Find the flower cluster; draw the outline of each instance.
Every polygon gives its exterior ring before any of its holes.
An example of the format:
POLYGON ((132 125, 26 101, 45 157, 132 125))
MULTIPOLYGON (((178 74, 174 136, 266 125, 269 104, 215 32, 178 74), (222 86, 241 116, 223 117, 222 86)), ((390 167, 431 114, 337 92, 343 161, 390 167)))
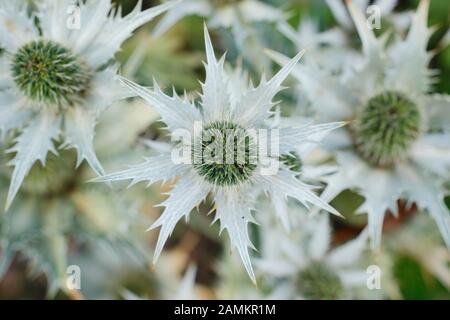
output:
MULTIPOLYGON (((398 36, 389 44, 386 37, 377 38, 368 26, 361 10, 350 2, 348 7, 357 29, 363 46, 363 54, 358 65, 352 66, 351 70, 343 74, 331 75, 328 68, 319 68, 309 65, 300 66, 294 74, 301 83, 305 94, 312 105, 314 118, 329 121, 350 121, 349 125, 339 131, 327 143, 327 150, 334 155, 339 166, 339 171, 325 179, 327 186, 321 197, 326 201, 330 201, 346 189, 354 189, 366 199, 358 211, 368 214, 369 231, 373 248, 379 247, 384 216, 387 209, 396 215, 398 199, 405 199, 410 205, 415 204, 427 211, 433 216, 446 243, 450 247, 450 214, 444 202, 445 193, 444 184, 449 172, 450 162, 450 142, 448 128, 448 118, 450 107, 448 96, 429 94, 435 73, 428 66, 432 55, 426 51, 431 32, 427 26, 429 1, 423 0, 414 16, 406 39, 398 36)), ((272 53, 273 58, 283 65, 288 60, 277 53, 272 53)))
POLYGON ((46 274, 48 293, 54 295, 60 290, 73 299, 81 294, 67 285, 69 261, 88 269, 86 297, 178 297, 193 297, 196 271, 203 277, 206 269, 220 278, 214 294, 225 298, 330 299, 400 297, 405 292, 397 266, 411 258, 450 292, 448 264, 450 260, 450 95, 445 94, 445 78, 435 60, 437 52, 448 46, 450 33, 444 30, 435 41, 429 22, 430 0, 421 0, 415 11, 403 10, 398 1, 327 0, 317 5, 326 13, 318 21, 297 2, 252 0, 169 0, 153 7, 143 0, 123 6, 112 0, 0 0, 0 199, 6 206, 0 217, 0 278, 6 277, 19 255, 25 257, 38 273, 46 274), (132 291, 120 282, 115 289, 105 285, 105 275, 98 272, 99 265, 114 273, 115 280, 138 274, 145 289, 132 291), (369 292, 368 271, 382 268, 386 291, 369 292), (207 251, 214 246, 236 251, 238 257, 223 256, 207 251), (122 190, 119 182, 130 182, 128 191, 122 190), (187 231, 180 226, 183 219, 190 220, 187 231), (196 259, 195 248, 208 258, 196 259), (151 273, 147 265, 161 260, 151 273), (438 228, 430 228, 428 219, 433 220, 438 228), (226 230, 228 241, 219 236, 226 230), (175 282, 185 274, 180 286, 175 282))
POLYGON ((80 2, 78 7, 71 0, 57 1, 48 0, 36 2, 36 9, 30 12, 28 1, 1 1, 0 6, 0 43, 4 52, 0 58, 1 82, 0 102, 2 106, 1 110, 0 127, 1 135, 13 138, 14 144, 7 152, 16 154, 10 163, 15 168, 11 180, 11 184, 5 208, 10 207, 24 179, 37 160, 44 164, 48 153, 57 153, 54 144, 54 140, 62 141, 62 148, 76 148, 78 155, 78 165, 85 159, 97 174, 105 173, 96 156, 93 146, 94 131, 98 115, 115 101, 122 99, 128 95, 114 79, 117 69, 113 59, 123 42, 132 35, 134 30, 170 8, 174 3, 169 3, 141 12, 141 3, 128 15, 123 17, 113 9, 109 0, 80 2), (70 8, 79 10, 80 16, 89 17, 89 23, 69 26, 67 13, 70 8))

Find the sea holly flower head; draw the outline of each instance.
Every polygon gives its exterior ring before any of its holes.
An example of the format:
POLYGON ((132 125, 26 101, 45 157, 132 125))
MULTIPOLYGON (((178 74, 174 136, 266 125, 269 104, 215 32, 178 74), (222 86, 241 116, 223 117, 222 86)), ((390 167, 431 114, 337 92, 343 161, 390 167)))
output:
POLYGON ((403 94, 395 91, 386 91, 370 99, 355 120, 353 131, 356 146, 361 156, 368 162, 376 166, 389 166, 407 155, 410 148, 415 141, 419 137, 421 130, 421 116, 420 111, 417 105, 403 94))
MULTIPOLYGON (((325 144, 330 152, 335 155, 340 168, 338 172, 325 178, 327 186, 322 195, 324 201, 330 201, 346 189, 352 189, 365 197, 365 202, 357 211, 368 214, 369 232, 374 249, 379 247, 384 217, 387 209, 396 215, 398 199, 405 199, 410 204, 416 203, 420 210, 427 210, 436 222, 446 243, 450 248, 450 214, 444 202, 446 191, 444 183, 450 172, 450 96, 429 94, 436 73, 428 67, 432 55, 426 51, 431 32, 427 25, 429 0, 422 0, 413 18, 406 38, 397 38, 387 45, 385 36, 376 37, 373 30, 367 25, 364 13, 349 0, 348 7, 362 42, 364 59, 343 76, 329 75, 325 68, 312 73, 306 64, 293 72, 303 86, 317 118, 324 121, 350 120, 350 126, 338 131, 325 144)), ((288 59, 272 52, 271 56, 283 65, 288 59)))
POLYGON ((220 221, 221 230, 227 230, 232 245, 238 252, 250 277, 255 280, 248 250, 252 246, 248 231, 248 223, 255 223, 252 213, 256 200, 256 196, 262 191, 268 194, 281 209, 288 196, 297 200, 306 205, 311 204, 316 205, 334 214, 338 214, 336 210, 318 198, 313 191, 313 186, 304 183, 296 177, 300 174, 291 170, 280 159, 281 155, 300 150, 306 145, 319 142, 328 132, 343 125, 343 123, 336 123, 317 125, 310 124, 302 127, 278 127, 273 125, 271 109, 275 106, 273 98, 282 89, 281 84, 293 69, 302 56, 301 52, 294 58, 269 81, 263 77, 257 88, 248 84, 238 86, 230 81, 230 75, 224 71, 224 57, 217 61, 207 29, 205 25, 206 65, 206 77, 199 107, 174 93, 172 97, 164 94, 155 82, 153 90, 149 90, 122 78, 122 82, 144 99, 159 112, 171 135, 172 143, 168 150, 126 170, 101 177, 97 181, 113 181, 132 180, 132 184, 148 180, 149 185, 157 181, 166 181, 179 177, 166 201, 161 204, 165 209, 161 216, 150 229, 161 227, 158 241, 155 252, 155 263, 161 253, 164 245, 179 220, 186 216, 210 194, 213 198, 216 212, 215 221, 220 221), (270 144, 271 150, 267 153, 263 153, 265 147, 270 144))
POLYGON ((342 299, 355 298, 356 289, 365 287, 367 279, 366 270, 357 265, 367 248, 368 233, 365 229, 355 238, 335 247, 331 247, 332 235, 328 215, 317 215, 313 216, 301 215, 303 209, 293 206, 289 206, 290 213, 296 213, 294 223, 294 231, 289 234, 285 233, 270 217, 268 210, 264 210, 261 220, 260 244, 261 242, 260 255, 255 264, 256 271, 265 281, 266 287, 263 288, 269 292, 268 298, 289 299, 342 299))
POLYGON ((124 41, 129 38, 134 30, 171 7, 173 1, 141 12, 141 0, 132 12, 123 18, 120 11, 113 8, 111 1, 107 0, 94 1, 50 0, 37 1, 31 9, 28 1, 1 1, 0 2, 0 44, 3 50, 0 60, 0 134, 7 139, 6 143, 12 139, 14 145, 8 152, 16 155, 10 163, 14 167, 6 207, 9 208, 23 181, 37 160, 44 165, 48 152, 56 153, 54 140, 62 142, 62 147, 77 149, 79 166, 85 159, 98 175, 104 172, 95 154, 93 143, 96 122, 98 115, 115 101, 127 96, 127 92, 113 79, 117 68, 111 62, 124 41), (70 14, 79 14, 78 18, 70 14))

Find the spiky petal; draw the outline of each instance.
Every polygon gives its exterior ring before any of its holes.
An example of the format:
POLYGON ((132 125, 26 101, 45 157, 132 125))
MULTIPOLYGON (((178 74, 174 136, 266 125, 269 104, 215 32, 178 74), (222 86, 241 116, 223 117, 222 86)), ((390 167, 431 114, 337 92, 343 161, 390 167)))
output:
POLYGON ((220 225, 221 231, 226 230, 228 232, 232 247, 236 248, 244 264, 245 269, 254 283, 256 283, 256 279, 254 273, 251 263, 248 247, 254 248, 250 240, 248 229, 248 223, 256 223, 251 214, 251 208, 245 199, 243 195, 236 192, 232 193, 220 193, 215 196, 216 212, 215 221, 220 221, 220 225))
POLYGON ((103 168, 96 156, 93 143, 96 121, 96 117, 92 115, 92 111, 84 110, 80 108, 75 108, 68 111, 65 118, 65 134, 66 140, 64 146, 68 148, 72 148, 76 149, 78 156, 77 166, 80 166, 85 159, 98 176, 104 174, 103 168))
POLYGON ((204 25, 205 48, 207 60, 205 65, 206 73, 206 80, 202 87, 203 91, 202 100, 202 105, 205 117, 207 121, 214 119, 229 117, 230 111, 228 108, 231 99, 228 91, 223 89, 228 87, 228 80, 225 75, 224 66, 225 55, 218 62, 216 59, 210 37, 206 25, 204 25))
POLYGON ((177 176, 186 172, 186 165, 174 165, 170 153, 165 153, 157 156, 147 158, 143 163, 131 166, 128 169, 114 173, 108 174, 93 180, 97 182, 110 182, 131 180, 130 187, 141 182, 146 182, 150 185, 158 181, 167 181, 177 176))
POLYGON ((237 105, 236 109, 236 119, 242 123, 246 123, 250 127, 254 126, 256 127, 260 126, 262 121, 268 117, 270 111, 275 105, 273 99, 277 93, 279 93, 283 88, 281 85, 284 81, 294 69, 304 53, 304 51, 300 52, 293 58, 272 78, 268 81, 263 77, 260 82, 259 86, 255 88, 250 88, 237 105))
POLYGON ((144 99, 160 113, 162 120, 167 126, 169 130, 173 131, 177 129, 184 129, 191 131, 193 127, 193 122, 202 120, 199 112, 195 107, 195 106, 186 100, 182 100, 174 91, 173 97, 164 94, 156 82, 154 82, 154 90, 152 91, 140 86, 125 78, 119 77, 120 81, 131 89, 131 90, 144 99))
POLYGON ((161 228, 154 254, 154 264, 157 261, 161 253, 166 242, 179 220, 184 217, 188 217, 193 208, 199 205, 206 197, 210 191, 209 187, 204 184, 198 183, 192 183, 192 176, 184 176, 179 180, 174 188, 169 194, 169 198, 159 206, 165 206, 165 209, 160 217, 149 229, 161 228))
POLYGON ((121 17, 120 12, 117 12, 115 16, 108 19, 104 24, 100 26, 100 30, 96 37, 95 41, 89 42, 89 46, 86 50, 87 60, 95 66, 99 66, 103 64, 113 57, 115 53, 119 50, 123 42, 131 36, 133 31, 167 10, 179 2, 180 1, 169 1, 158 6, 141 11, 142 4, 142 0, 139 0, 135 8, 131 13, 124 17, 121 17))
POLYGON ((15 157, 9 164, 15 167, 11 179, 11 183, 6 203, 6 209, 8 209, 16 195, 24 179, 36 161, 40 161, 44 166, 48 152, 57 153, 54 147, 53 140, 57 138, 60 133, 60 119, 50 114, 43 114, 33 119, 29 125, 16 140, 16 145, 7 152, 12 153, 16 153, 15 157))
POLYGON ((296 199, 308 208, 310 204, 317 206, 329 212, 338 216, 342 215, 327 203, 320 198, 312 191, 315 187, 302 182, 296 178, 296 174, 284 169, 280 169, 277 175, 262 175, 257 179, 263 184, 262 188, 268 192, 276 192, 285 197, 290 197, 296 199))

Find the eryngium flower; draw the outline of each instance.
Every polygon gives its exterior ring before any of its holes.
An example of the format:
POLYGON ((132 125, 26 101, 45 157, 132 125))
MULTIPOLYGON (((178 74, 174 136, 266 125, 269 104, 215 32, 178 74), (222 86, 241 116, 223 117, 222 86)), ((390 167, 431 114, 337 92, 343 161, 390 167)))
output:
POLYGON ((356 298, 356 289, 366 287, 367 274, 365 269, 358 265, 367 247, 368 239, 367 230, 363 230, 357 237, 338 246, 332 247, 332 235, 328 215, 318 215, 314 216, 298 215, 299 211, 293 206, 289 208, 296 217, 294 231, 288 235, 267 216, 268 212, 263 213, 260 236, 260 257, 257 261, 255 266, 257 273, 264 279, 269 298, 286 299, 343 299, 356 298))
MULTIPOLYGON (((449 178, 450 162, 450 96, 429 94, 434 72, 428 69, 431 56, 426 49, 431 32, 427 26, 429 0, 422 0, 413 18, 409 33, 405 39, 396 38, 391 45, 386 45, 386 37, 377 38, 367 25, 364 14, 350 1, 348 7, 356 26, 362 42, 364 57, 363 63, 344 73, 342 77, 330 75, 322 70, 305 65, 293 73, 301 83, 317 117, 323 121, 349 120, 353 123, 344 130, 336 131, 332 139, 325 143, 336 157, 340 168, 337 173, 324 179, 328 184, 321 197, 329 202, 344 190, 352 189, 364 196, 366 201, 357 211, 368 214, 369 232, 374 249, 380 245, 384 217, 386 210, 397 213, 397 200, 405 199, 411 204, 416 203, 420 209, 427 210, 435 220, 446 243, 450 248, 450 214, 444 202, 445 193, 444 180, 449 178)), ((274 54, 275 59, 284 64, 288 59, 274 54)))
POLYGON ((115 101, 124 97, 127 93, 113 80, 117 67, 111 64, 122 43, 129 38, 134 30, 171 7, 173 3, 167 3, 141 12, 141 1, 130 14, 122 18, 120 10, 115 10, 109 0, 93 1, 52 0, 38 1, 35 8, 30 9, 27 1, 1 1, 0 2, 0 45, 4 51, 0 58, 0 132, 4 137, 11 138, 15 144, 8 152, 15 154, 15 158, 9 163, 15 167, 11 180, 11 184, 5 208, 9 208, 24 179, 34 164, 38 159, 43 165, 49 152, 57 153, 54 144, 54 140, 62 141, 62 147, 77 149, 79 166, 85 159, 97 174, 103 174, 103 169, 95 154, 93 147, 96 119, 101 112, 115 101))
POLYGON ((107 175, 97 180, 104 181, 132 180, 132 184, 147 180, 150 184, 161 180, 165 181, 179 177, 167 200, 162 205, 166 209, 150 229, 161 227, 154 260, 158 259, 165 243, 179 220, 185 217, 211 193, 214 199, 216 212, 215 221, 220 220, 222 230, 227 229, 233 247, 237 248, 246 269, 253 281, 254 276, 247 247, 253 247, 249 238, 247 226, 249 222, 255 222, 252 213, 258 191, 264 190, 281 209, 288 195, 306 205, 311 203, 337 215, 339 213, 317 197, 310 186, 297 179, 299 173, 291 171, 278 156, 299 149, 301 145, 307 145, 319 141, 330 131, 343 125, 341 122, 321 125, 311 125, 299 128, 287 127, 281 128, 269 127, 270 110, 276 105, 271 101, 282 88, 281 84, 300 60, 302 52, 296 56, 269 81, 263 78, 258 87, 239 86, 231 82, 224 70, 224 56, 217 62, 211 42, 205 25, 205 37, 207 61, 206 68, 206 80, 204 84, 200 109, 185 99, 181 99, 175 94, 171 97, 164 94, 156 83, 151 91, 124 79, 122 81, 150 104, 157 109, 172 135, 173 145, 172 150, 155 157, 147 158, 145 162, 120 172, 107 175), (264 174, 262 160, 256 155, 256 162, 251 148, 255 141, 254 136, 250 133, 252 129, 264 129, 271 133, 277 132, 279 136, 279 155, 270 159, 279 169, 271 174, 264 174), (241 146, 244 157, 243 162, 225 163, 204 158, 208 150, 214 150, 225 158, 241 146), (190 163, 175 163, 173 155, 185 149, 187 144, 190 163), (173 137, 181 129, 193 137, 184 144, 173 137), (230 148, 218 145, 218 141, 235 141, 239 141, 230 148), (198 133, 198 123, 202 124, 198 133))

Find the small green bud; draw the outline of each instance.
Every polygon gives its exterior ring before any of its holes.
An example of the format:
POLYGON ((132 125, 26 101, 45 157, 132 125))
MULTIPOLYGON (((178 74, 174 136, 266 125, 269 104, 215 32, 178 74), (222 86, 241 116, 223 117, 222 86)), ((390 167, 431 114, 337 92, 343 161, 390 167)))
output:
POLYGON ((299 273, 298 280, 298 285, 301 293, 305 298, 312 299, 330 300, 339 299, 343 297, 344 290, 343 285, 339 277, 329 266, 322 262, 315 262, 299 273))

